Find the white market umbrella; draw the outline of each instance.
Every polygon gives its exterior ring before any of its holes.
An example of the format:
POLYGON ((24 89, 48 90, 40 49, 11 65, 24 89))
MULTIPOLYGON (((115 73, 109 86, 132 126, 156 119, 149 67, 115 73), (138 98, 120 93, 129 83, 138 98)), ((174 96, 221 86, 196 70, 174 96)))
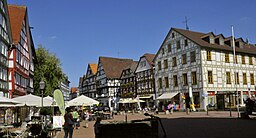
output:
POLYGON ((46 96, 48 97, 44 97, 43 100, 44 104, 43 102, 44 105, 42 106, 48 106, 46 107, 53 106, 57 106, 56 102, 54 98, 50 96, 46 96))
POLYGON ((15 100, 4 97, 0 97, 0 107, 6 107, 15 106, 21 102, 15 101, 15 100))
POLYGON ((84 105, 91 106, 95 104, 99 104, 99 101, 97 101, 93 99, 83 95, 82 95, 78 97, 69 101, 68 102, 68 106, 83 106, 84 105))
MULTIPOLYGON (((32 106, 41 107, 42 105, 42 97, 36 96, 37 95, 27 94, 29 95, 20 96, 12 99, 15 100, 21 103, 22 104, 18 104, 18 106, 32 106)), ((51 101, 46 99, 47 100, 43 100, 43 106, 46 107, 51 105, 52 103, 51 101)))

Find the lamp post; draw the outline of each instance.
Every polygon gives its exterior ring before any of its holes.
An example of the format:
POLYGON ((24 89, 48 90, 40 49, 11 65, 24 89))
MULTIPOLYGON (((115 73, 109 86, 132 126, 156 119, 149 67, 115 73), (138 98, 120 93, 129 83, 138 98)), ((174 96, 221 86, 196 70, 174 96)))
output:
POLYGON ((42 79, 39 84, 40 86, 41 93, 42 97, 42 102, 41 100, 42 104, 42 108, 43 106, 43 96, 45 87, 45 83, 42 79))

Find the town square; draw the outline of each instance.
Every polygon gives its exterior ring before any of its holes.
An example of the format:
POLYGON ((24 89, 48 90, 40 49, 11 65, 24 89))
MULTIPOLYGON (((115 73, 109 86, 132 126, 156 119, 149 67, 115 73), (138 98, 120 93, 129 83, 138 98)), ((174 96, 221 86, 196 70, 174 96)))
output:
POLYGON ((56 0, 0 0, 0 128, 0 137, 15 138, 106 138, 181 138, 194 137, 206 138, 211 137, 236 138, 255 137, 256 119, 256 87, 255 83, 256 67, 256 23, 255 9, 256 1, 224 1, 218 0, 212 1, 162 0, 164 1, 144 0, 139 1, 131 0, 114 0, 104 1, 78 0, 74 1, 56 0))

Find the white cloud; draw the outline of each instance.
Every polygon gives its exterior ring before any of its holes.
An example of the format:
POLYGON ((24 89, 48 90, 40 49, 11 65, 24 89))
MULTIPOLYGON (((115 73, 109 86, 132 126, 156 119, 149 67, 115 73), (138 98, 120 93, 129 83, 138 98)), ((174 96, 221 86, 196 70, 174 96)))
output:
POLYGON ((52 40, 57 38, 57 36, 50 36, 52 37, 48 37, 51 39, 52 39, 52 40))

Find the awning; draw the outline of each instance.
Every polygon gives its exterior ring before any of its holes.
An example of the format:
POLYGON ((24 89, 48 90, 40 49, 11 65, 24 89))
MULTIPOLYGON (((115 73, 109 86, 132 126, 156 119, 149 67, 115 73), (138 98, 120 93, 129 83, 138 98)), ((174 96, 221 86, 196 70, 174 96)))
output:
POLYGON ((138 98, 142 99, 149 99, 154 95, 150 95, 146 96, 142 96, 138 98))
POLYGON ((161 100, 170 99, 177 95, 179 93, 177 92, 175 93, 165 93, 161 95, 161 96, 157 98, 157 100, 161 100))

